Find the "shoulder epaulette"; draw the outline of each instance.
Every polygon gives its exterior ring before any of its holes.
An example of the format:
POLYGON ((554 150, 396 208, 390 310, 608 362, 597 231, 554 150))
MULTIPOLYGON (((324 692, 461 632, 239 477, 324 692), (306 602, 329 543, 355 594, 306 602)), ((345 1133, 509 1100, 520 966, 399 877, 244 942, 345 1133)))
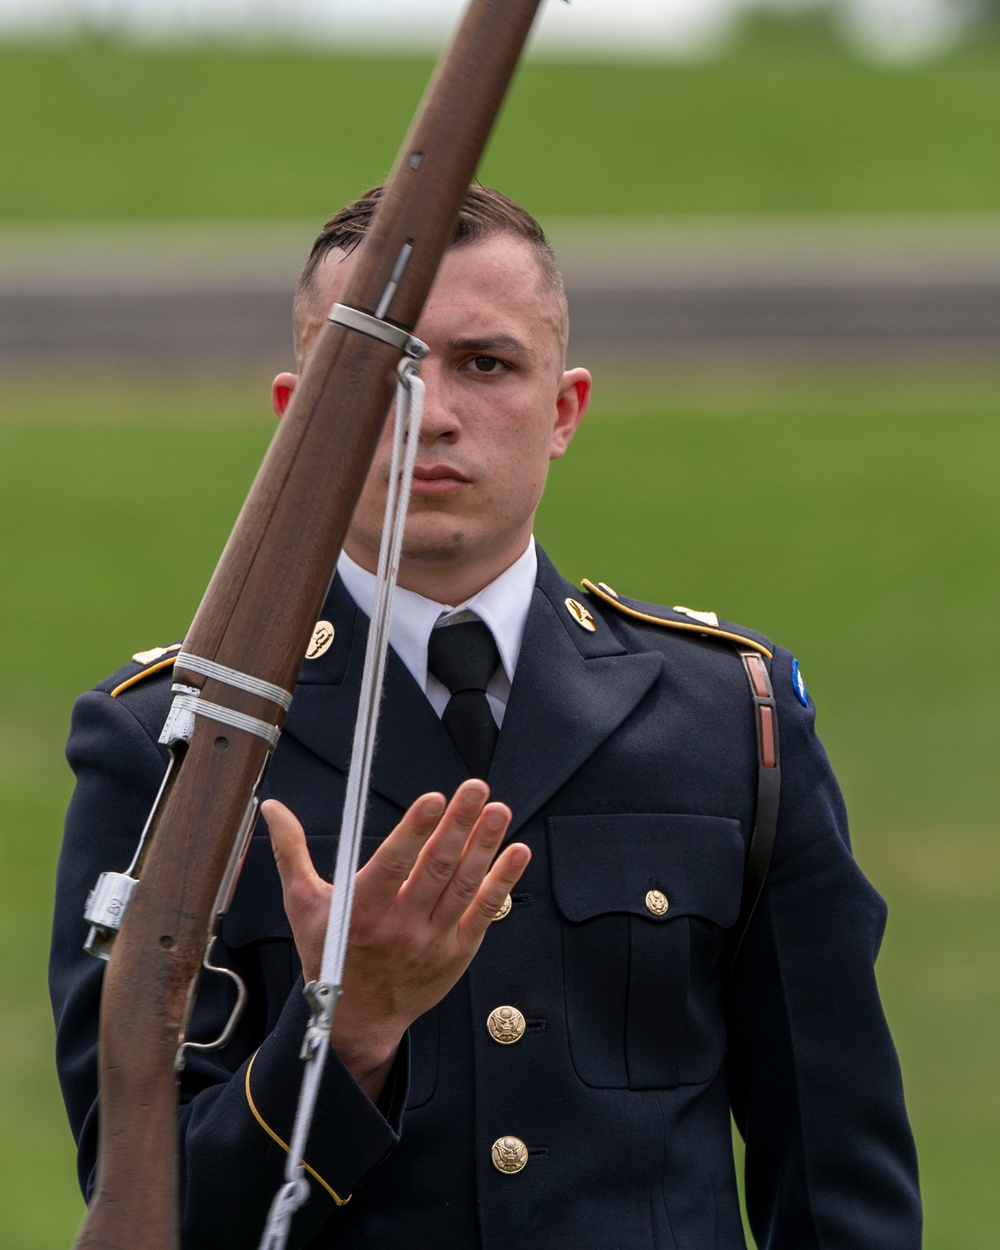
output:
POLYGON ((728 622, 721 624, 717 615, 713 612, 699 611, 680 606, 671 609, 624 599, 603 582, 596 584, 585 578, 581 583, 587 593, 611 607, 623 616, 661 627, 694 633, 704 637, 718 638, 747 647, 771 660, 773 653, 764 643, 728 627, 728 622))
POLYGON ((137 670, 132 671, 110 691, 111 697, 117 697, 126 690, 138 684, 154 674, 172 667, 183 644, 178 643, 163 647, 157 647, 150 650, 136 652, 132 657, 133 663, 140 666, 137 670))

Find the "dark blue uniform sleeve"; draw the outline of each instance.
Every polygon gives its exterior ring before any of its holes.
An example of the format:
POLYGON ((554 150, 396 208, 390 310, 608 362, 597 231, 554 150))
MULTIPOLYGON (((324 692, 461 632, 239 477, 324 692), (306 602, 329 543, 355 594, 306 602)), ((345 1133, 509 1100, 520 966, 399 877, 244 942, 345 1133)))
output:
POLYGON ((791 657, 779 648, 771 671, 778 707, 782 778, 781 808, 769 877, 733 972, 730 1002, 730 1080, 734 1116, 746 1142, 747 1213, 760 1250, 920 1250, 921 1223, 915 1150, 906 1115, 898 1063, 878 995, 873 967, 886 922, 886 905, 861 872, 851 854, 844 805, 829 763, 814 731, 814 709, 793 696, 791 657))
MULTIPOLYGON (((299 1051, 307 1016, 295 954, 288 941, 242 952, 241 972, 252 988, 265 990, 276 965, 282 965, 281 999, 270 1013, 253 1002, 235 1038, 223 1051, 191 1057, 181 1079, 180 1141, 183 1238, 184 1250, 246 1248, 257 1244, 271 1200, 281 1182, 302 1070, 299 1051)), ((126 701, 95 690, 77 701, 66 755, 77 777, 58 868, 50 983, 56 1025, 58 1070, 69 1118, 78 1146, 78 1172, 85 1197, 92 1189, 97 1151, 97 1057, 99 1001, 104 964, 81 949, 88 929, 82 917, 86 896, 102 870, 125 871, 162 779, 167 759, 144 720, 142 696, 135 690, 126 701)), ((335 1056, 330 1055, 306 1157, 312 1189, 310 1202, 296 1217, 291 1245, 305 1247, 325 1226, 324 1244, 336 1244, 336 1207, 397 1142, 406 1093, 407 1053, 404 1045, 380 1104, 375 1107, 335 1056)), ((203 977, 190 1035, 202 1041, 219 1035, 230 1011, 231 995, 222 977, 203 977)))

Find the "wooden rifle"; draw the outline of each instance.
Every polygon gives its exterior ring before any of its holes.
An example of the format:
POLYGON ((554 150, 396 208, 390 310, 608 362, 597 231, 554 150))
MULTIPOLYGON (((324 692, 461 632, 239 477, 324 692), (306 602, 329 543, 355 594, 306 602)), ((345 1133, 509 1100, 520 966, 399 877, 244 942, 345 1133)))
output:
MULTIPOLYGON (((106 970, 101 1002, 99 1163, 93 1197, 75 1244, 76 1250, 176 1250, 180 1244, 178 1177, 178 1060, 204 957, 231 892, 243 848, 254 822, 257 788, 273 748, 392 399, 397 368, 445 250, 451 245, 457 217, 541 0, 472 0, 403 143, 378 212, 342 297, 341 323, 326 322, 251 489, 173 669, 176 693, 168 722, 174 758, 143 843, 140 879, 131 890, 106 970)), ((122 909, 122 892, 113 887, 103 892, 108 916, 122 909)))

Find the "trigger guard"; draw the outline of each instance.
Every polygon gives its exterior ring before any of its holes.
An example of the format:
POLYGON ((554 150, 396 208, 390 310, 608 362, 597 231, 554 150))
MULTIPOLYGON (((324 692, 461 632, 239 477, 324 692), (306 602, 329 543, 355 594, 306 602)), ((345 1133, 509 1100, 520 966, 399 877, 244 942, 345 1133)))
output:
POLYGON ((180 1044, 175 1060, 175 1070, 178 1074, 183 1068, 189 1051, 208 1053, 222 1049, 231 1039, 242 1015, 248 996, 246 985, 240 976, 232 969, 211 963, 209 957, 212 943, 210 943, 202 962, 202 966, 206 971, 222 974, 229 978, 235 986, 237 995, 236 1001, 225 1025, 217 1038, 209 1042, 193 1042, 185 1041, 180 1044))

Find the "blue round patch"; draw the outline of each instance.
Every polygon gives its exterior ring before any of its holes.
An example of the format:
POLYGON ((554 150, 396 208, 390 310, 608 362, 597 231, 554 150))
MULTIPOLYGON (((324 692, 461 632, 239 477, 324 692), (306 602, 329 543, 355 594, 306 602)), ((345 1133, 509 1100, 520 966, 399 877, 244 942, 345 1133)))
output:
POLYGON ((791 674, 793 686, 796 696, 801 704, 805 707, 809 707, 809 699, 807 687, 801 672, 798 660, 793 658, 791 674))

